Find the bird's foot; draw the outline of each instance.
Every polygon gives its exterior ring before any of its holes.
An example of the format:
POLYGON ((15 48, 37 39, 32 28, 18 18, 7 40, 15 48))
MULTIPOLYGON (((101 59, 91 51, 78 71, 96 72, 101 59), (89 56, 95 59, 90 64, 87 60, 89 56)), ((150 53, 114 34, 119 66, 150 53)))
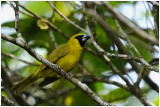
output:
POLYGON ((68 72, 68 74, 69 74, 71 78, 75 76, 74 75, 68 72))

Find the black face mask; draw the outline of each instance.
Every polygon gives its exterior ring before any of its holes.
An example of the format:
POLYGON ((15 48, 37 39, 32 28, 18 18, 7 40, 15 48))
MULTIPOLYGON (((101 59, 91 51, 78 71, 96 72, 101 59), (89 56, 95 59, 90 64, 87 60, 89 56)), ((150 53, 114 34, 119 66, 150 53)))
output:
POLYGON ((79 35, 75 37, 79 42, 81 46, 81 47, 85 47, 84 46, 86 42, 90 37, 89 35, 79 35))

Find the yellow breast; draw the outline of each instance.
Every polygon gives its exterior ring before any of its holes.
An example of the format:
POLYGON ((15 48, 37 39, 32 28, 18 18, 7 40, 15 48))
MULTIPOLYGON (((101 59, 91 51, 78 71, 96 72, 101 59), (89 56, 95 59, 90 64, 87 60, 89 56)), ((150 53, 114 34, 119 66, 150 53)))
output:
POLYGON ((75 66, 79 59, 82 51, 82 48, 78 48, 71 46, 70 48, 70 52, 66 55, 57 61, 56 64, 57 64, 61 67, 60 68, 67 72, 69 71, 75 66))

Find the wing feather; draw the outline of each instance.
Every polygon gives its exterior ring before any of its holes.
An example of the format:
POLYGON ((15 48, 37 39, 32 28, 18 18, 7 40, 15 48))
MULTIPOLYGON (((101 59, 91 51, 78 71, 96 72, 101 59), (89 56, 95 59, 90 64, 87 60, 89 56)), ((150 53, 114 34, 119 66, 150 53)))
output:
MULTIPOLYGON (((48 60, 53 63, 55 62, 67 54, 70 50, 70 48, 68 44, 65 44, 61 46, 53 51, 52 52, 47 58, 47 60, 48 60)), ((46 68, 46 65, 42 64, 36 71, 40 73, 40 72, 46 68)))

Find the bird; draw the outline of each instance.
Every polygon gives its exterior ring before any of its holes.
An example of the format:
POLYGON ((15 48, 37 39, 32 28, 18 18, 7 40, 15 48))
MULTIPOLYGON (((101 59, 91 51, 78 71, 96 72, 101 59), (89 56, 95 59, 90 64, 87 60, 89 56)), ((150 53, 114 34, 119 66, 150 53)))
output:
MULTIPOLYGON (((53 63, 58 65, 63 70, 66 72, 67 72, 71 71, 79 60, 80 58, 80 56, 87 40, 91 38, 89 35, 85 34, 76 34, 70 38, 67 43, 64 44, 52 51, 47 58, 47 60, 53 63)), ((47 66, 43 64, 41 64, 33 73, 19 82, 11 88, 12 92, 16 95, 20 95, 22 93, 28 88, 37 80, 41 78, 45 78, 44 79, 39 85, 39 87, 43 87, 59 79, 61 76, 57 74, 57 73, 53 71, 47 66)))

